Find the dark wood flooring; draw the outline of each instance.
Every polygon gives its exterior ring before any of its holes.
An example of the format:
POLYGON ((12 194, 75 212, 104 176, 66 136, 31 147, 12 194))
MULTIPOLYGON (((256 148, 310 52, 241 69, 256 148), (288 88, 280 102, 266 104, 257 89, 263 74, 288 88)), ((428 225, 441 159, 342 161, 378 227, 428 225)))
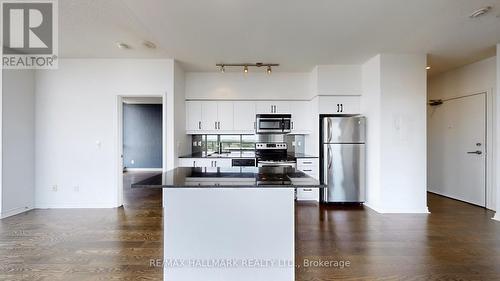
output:
MULTIPOLYGON (((352 280, 500 280, 500 222, 491 221, 493 213, 481 208, 435 195, 428 194, 430 215, 414 214, 381 215, 362 207, 319 206, 313 203, 298 203, 296 210, 296 258, 297 268, 296 280, 307 281, 352 280), (304 266, 306 260, 314 266, 304 266)), ((130 190, 129 183, 149 175, 128 173, 125 179, 124 207, 116 209, 67 209, 35 210, 5 219, 0 221, 0 280, 162 280, 162 268, 149 267, 149 259, 162 258, 162 215, 160 190, 130 190)))

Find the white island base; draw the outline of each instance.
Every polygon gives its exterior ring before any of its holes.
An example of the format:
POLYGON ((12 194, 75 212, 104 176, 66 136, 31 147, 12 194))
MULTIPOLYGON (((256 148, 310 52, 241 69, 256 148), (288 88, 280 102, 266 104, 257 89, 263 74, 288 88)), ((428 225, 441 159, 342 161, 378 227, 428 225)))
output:
POLYGON ((208 188, 164 188, 164 281, 193 281, 197 280, 210 281, 294 281, 294 188, 208 188))

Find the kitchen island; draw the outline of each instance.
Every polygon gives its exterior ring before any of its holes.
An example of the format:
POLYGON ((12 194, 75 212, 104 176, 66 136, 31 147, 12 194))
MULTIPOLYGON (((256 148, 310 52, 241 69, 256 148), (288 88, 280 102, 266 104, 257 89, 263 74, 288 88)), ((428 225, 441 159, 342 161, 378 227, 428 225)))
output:
POLYGON ((317 180, 297 170, 287 167, 243 167, 241 168, 177 168, 132 185, 133 188, 163 188, 164 210, 164 254, 163 263, 165 280, 179 281, 204 280, 234 280, 293 281, 295 273, 294 256, 295 252, 294 241, 294 201, 295 187, 323 188, 317 180))

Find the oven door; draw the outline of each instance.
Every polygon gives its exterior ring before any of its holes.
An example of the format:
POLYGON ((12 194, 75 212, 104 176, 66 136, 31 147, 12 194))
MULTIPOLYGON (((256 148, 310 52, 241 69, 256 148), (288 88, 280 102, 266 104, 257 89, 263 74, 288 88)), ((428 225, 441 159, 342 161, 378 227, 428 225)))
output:
POLYGON ((257 118, 256 123, 256 133, 289 133, 290 131, 291 124, 290 119, 278 118, 257 118))

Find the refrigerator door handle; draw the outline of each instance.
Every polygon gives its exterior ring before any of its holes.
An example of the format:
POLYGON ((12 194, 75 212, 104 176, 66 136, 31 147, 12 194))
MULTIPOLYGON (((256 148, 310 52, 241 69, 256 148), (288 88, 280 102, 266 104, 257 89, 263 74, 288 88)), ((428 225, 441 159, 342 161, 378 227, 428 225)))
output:
POLYGON ((331 143, 332 135, 332 122, 330 118, 327 118, 327 137, 328 143, 331 143))
POLYGON ((327 146, 327 153, 325 161, 326 162, 324 166, 324 184, 327 185, 328 185, 329 171, 331 170, 332 164, 332 154, 331 147, 329 146, 327 146))

